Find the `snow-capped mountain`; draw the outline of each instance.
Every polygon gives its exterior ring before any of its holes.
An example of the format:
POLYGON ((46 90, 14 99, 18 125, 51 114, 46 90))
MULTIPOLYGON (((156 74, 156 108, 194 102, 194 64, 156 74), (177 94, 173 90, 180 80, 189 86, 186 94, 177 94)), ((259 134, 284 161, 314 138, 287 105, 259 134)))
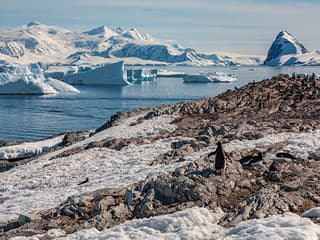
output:
POLYGON ((201 53, 189 48, 184 48, 177 44, 159 40, 152 37, 148 34, 139 32, 137 29, 133 28, 126 30, 120 27, 113 29, 106 26, 102 26, 88 31, 80 32, 75 32, 54 26, 49 26, 36 22, 32 22, 17 28, 0 31, 0 60, 12 62, 25 63, 36 62, 38 61, 47 63, 78 64, 86 63, 93 64, 111 62, 122 60, 130 64, 170 64, 193 65, 237 65, 241 64, 248 65, 252 65, 259 64, 261 60, 256 57, 233 55, 235 56, 227 56, 216 54, 207 54, 201 53))
POLYGON ((311 52, 303 46, 304 45, 294 38, 291 34, 286 31, 281 31, 277 36, 268 52, 267 58, 264 62, 265 65, 274 66, 280 66, 303 65, 320 65, 320 52, 311 52))

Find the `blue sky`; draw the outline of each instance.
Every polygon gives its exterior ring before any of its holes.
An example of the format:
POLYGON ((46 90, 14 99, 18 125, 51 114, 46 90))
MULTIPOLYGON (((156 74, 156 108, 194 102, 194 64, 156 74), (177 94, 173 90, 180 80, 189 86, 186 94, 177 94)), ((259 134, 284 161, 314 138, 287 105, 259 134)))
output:
POLYGON ((157 38, 167 40, 174 40, 186 47, 191 47, 201 51, 216 52, 233 52, 247 54, 255 54, 264 55, 278 32, 282 30, 288 30, 310 50, 320 50, 320 35, 319 26, 320 0, 306 0, 302 1, 294 0, 231 0, 226 1, 212 0, 53 0, 0 0, 0 28, 6 28, 25 24, 31 21, 37 21, 51 25, 56 25, 77 31, 85 30, 102 25, 113 27, 122 26, 126 28, 135 26, 140 31, 147 32, 157 38))

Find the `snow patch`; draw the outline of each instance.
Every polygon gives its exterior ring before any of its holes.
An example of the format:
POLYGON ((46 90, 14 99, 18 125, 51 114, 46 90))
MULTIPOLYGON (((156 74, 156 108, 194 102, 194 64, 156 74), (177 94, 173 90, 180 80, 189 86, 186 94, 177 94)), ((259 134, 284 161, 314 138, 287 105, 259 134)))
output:
POLYGON ((35 211, 51 208, 56 206, 66 200, 69 196, 82 194, 108 187, 109 188, 124 187, 144 179, 149 175, 155 176, 161 173, 170 172, 186 163, 176 163, 164 166, 160 165, 154 166, 150 166, 151 162, 159 155, 168 151, 171 149, 171 143, 180 139, 172 138, 151 143, 140 146, 129 146, 124 148, 120 151, 113 150, 106 148, 93 148, 71 156, 50 160, 46 158, 40 161, 34 160, 27 164, 16 167, 6 172, 1 173, 0 178, 0 188, 1 196, 0 200, 4 201, 0 206, 0 222, 6 221, 16 218, 19 214, 30 215, 35 211), (88 177, 90 181, 83 185, 76 185, 88 177))
MULTIPOLYGON (((134 126, 129 126, 142 115, 127 119, 120 124, 102 131, 85 140, 65 148, 45 154, 25 165, 18 166, 6 172, 1 173, 0 178, 0 200, 4 201, 0 206, 0 222, 16 218, 19 214, 30 215, 35 211, 41 210, 54 207, 65 200, 68 196, 85 193, 107 187, 123 187, 139 181, 145 179, 148 174, 154 176, 162 173, 172 171, 188 162, 182 162, 164 166, 160 165, 156 166, 150 166, 150 164, 157 156, 170 150, 172 142, 179 140, 181 138, 171 138, 150 143, 139 146, 132 146, 124 147, 121 151, 117 151, 106 148, 95 148, 81 152, 77 154, 61 158, 50 159, 65 151, 82 146, 91 142, 98 141, 109 138, 143 138, 155 136, 164 131, 172 131, 176 129, 176 125, 170 124, 175 116, 160 116, 143 122, 134 126), (86 184, 78 186, 77 184, 88 177, 90 181, 86 184)), ((19 145, 13 148, 17 153, 19 145)), ((28 152, 31 149, 29 145, 28 152)))
POLYGON ((151 239, 155 240, 170 239, 187 239, 191 240, 204 239, 215 239, 226 231, 224 229, 216 224, 223 215, 222 209, 216 209, 216 211, 211 211, 205 208, 194 207, 194 208, 189 209, 171 214, 148 218, 147 219, 131 220, 110 229, 107 229, 100 232, 94 228, 92 229, 82 230, 62 238, 63 240, 90 239, 115 239, 119 240, 130 239, 151 239))
POLYGON ((33 142, 28 142, 17 145, 5 147, 0 147, 0 160, 9 159, 19 159, 33 157, 48 151, 60 145, 61 144, 64 137, 64 135, 61 135, 56 137, 39 141, 33 142))
POLYGON ((300 240, 305 239, 312 240, 316 240, 320 239, 320 226, 313 223, 311 220, 303 218, 294 214, 288 213, 282 216, 280 215, 272 216, 264 219, 245 221, 247 222, 242 223, 228 231, 225 235, 221 240, 230 240, 234 239, 241 240, 267 240, 271 239, 276 240, 300 240))

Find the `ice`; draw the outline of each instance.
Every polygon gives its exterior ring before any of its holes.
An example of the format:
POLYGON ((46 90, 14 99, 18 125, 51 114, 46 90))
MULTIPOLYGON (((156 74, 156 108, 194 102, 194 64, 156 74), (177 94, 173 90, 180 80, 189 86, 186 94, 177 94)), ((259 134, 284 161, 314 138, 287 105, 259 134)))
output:
POLYGON ((316 240, 320 239, 320 226, 315 224, 310 220, 291 213, 288 213, 282 216, 278 215, 269 217, 264 219, 254 220, 247 221, 238 225, 227 232, 224 237, 220 238, 222 240, 270 240, 268 239, 277 240, 316 240))
POLYGON ((60 145, 62 142, 64 135, 61 135, 56 137, 39 141, 33 142, 27 142, 17 145, 5 147, 0 147, 0 160, 7 159, 20 159, 24 158, 33 157, 40 154, 48 151, 60 145))
POLYGON ((126 85, 130 85, 130 84, 126 79, 126 77, 124 71, 124 62, 122 61, 120 62, 110 64, 106 64, 100 67, 99 67, 85 71, 80 71, 73 74, 66 75, 63 80, 71 84, 95 85, 118 85, 122 86, 126 85))
POLYGON ((157 75, 157 77, 172 77, 176 78, 176 77, 180 78, 178 77, 182 77, 186 74, 185 73, 172 71, 167 70, 163 69, 165 70, 160 70, 157 75))
POLYGON ((207 74, 191 75, 184 75, 183 79, 185 83, 213 83, 224 82, 226 83, 236 81, 238 80, 233 76, 229 76, 231 75, 225 73, 217 72, 218 73, 210 74, 212 73, 207 74))
POLYGON ((43 70, 39 64, 22 65, 16 64, 6 64, 0 66, 0 94, 48 94, 71 93, 78 93, 79 91, 73 87, 69 85, 58 80, 53 79, 49 78, 47 79, 44 75, 43 70))
POLYGON ((150 81, 154 80, 157 75, 158 71, 157 69, 128 69, 126 72, 126 76, 128 81, 131 83, 146 81, 150 81))
POLYGON ((48 78, 45 82, 46 84, 50 86, 56 91, 59 93, 79 93, 80 91, 74 87, 66 83, 52 78, 48 78))

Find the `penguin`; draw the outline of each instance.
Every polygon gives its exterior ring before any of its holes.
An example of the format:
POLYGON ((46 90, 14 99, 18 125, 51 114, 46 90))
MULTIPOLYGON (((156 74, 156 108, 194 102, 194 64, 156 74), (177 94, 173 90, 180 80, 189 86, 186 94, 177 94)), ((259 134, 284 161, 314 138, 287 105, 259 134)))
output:
POLYGON ((221 173, 224 172, 226 165, 226 155, 223 149, 222 144, 219 140, 217 143, 217 144, 215 160, 215 169, 221 173))

